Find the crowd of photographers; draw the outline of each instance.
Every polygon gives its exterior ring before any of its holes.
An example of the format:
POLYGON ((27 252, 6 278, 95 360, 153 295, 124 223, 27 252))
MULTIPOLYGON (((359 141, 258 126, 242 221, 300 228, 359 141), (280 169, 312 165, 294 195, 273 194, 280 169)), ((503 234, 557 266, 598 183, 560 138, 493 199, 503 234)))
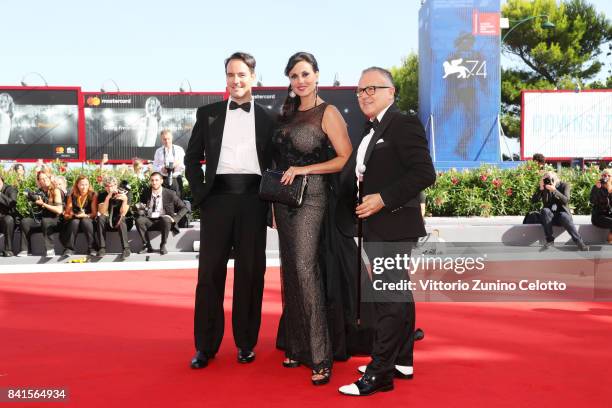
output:
MULTIPOLYGON (((95 192, 86 176, 79 176, 69 192, 65 177, 52 174, 51 168, 40 163, 36 165, 38 190, 25 190, 31 209, 31 215, 23 217, 16 211, 17 193, 16 186, 7 185, 0 176, 0 233, 4 235, 4 256, 14 256, 13 239, 16 228, 21 228, 21 243, 17 256, 24 256, 31 252, 31 235, 36 232, 42 233, 47 256, 55 256, 54 245, 51 235, 57 231, 64 249, 63 255, 74 255, 76 237, 79 232, 84 233, 87 244, 87 254, 94 256, 104 256, 106 252, 105 232, 117 231, 121 241, 123 259, 131 255, 127 232, 135 225, 143 243, 139 253, 155 252, 150 243, 149 231, 156 230, 161 232, 160 254, 167 254, 166 243, 170 232, 178 232, 179 225, 186 226, 190 204, 182 200, 183 192, 184 151, 181 147, 172 144, 172 134, 165 129, 161 134, 162 146, 156 151, 152 165, 145 167, 142 160, 134 160, 133 171, 138 178, 149 180, 149 186, 141 193, 139 203, 133 203, 130 185, 111 176, 103 178, 104 191, 95 192)), ((589 250, 574 224, 570 208, 570 185, 560 180, 556 173, 545 168, 545 158, 540 154, 535 154, 533 160, 540 165, 542 174, 531 202, 541 202, 542 208, 527 215, 524 224, 542 224, 546 239, 544 248, 548 248, 554 244, 553 226, 562 226, 569 234, 579 249, 583 251, 589 250)), ((592 206, 591 221, 593 225, 608 230, 607 241, 612 245, 612 169, 605 169, 591 189, 590 202, 592 206)), ((18 181, 26 178, 24 165, 17 164, 12 167, 18 181)), ((108 158, 104 157, 100 165, 108 164, 108 158)))
MULTIPOLYGON (((22 216, 17 210, 17 188, 4 182, 0 175, 0 232, 4 237, 4 257, 25 256, 31 253, 31 235, 37 232, 42 233, 46 256, 55 256, 53 235, 56 231, 64 249, 63 256, 74 255, 77 233, 82 232, 86 238, 88 255, 101 257, 106 254, 106 231, 117 231, 121 242, 123 259, 129 257, 131 253, 127 232, 135 225, 143 244, 138 253, 154 253, 148 231, 161 231, 160 255, 167 254, 166 244, 170 232, 178 233, 179 226, 186 226, 190 204, 181 199, 183 194, 182 175, 184 168, 184 150, 179 146, 172 145, 172 132, 165 130, 161 132, 162 146, 156 151, 152 166, 144 167, 142 160, 134 160, 133 167, 134 174, 140 179, 149 179, 149 184, 140 194, 139 203, 133 203, 131 187, 127 181, 108 176, 102 179, 103 191, 95 192, 90 181, 85 175, 78 176, 69 191, 65 177, 53 174, 51 168, 40 161, 35 166, 37 189, 24 191, 30 208, 29 214, 22 216), (21 231, 20 247, 18 252, 13 249, 14 232, 18 227, 21 231)), ((16 163, 12 168, 18 182, 25 179, 25 167, 16 163)), ((101 162, 101 168, 109 161, 105 156, 101 162)))

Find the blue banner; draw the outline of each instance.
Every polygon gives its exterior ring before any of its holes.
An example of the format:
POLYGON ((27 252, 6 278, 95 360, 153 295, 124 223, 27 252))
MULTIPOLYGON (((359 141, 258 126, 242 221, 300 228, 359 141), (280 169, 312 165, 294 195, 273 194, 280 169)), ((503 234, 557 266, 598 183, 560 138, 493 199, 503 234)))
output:
POLYGON ((435 162, 501 162, 498 118, 501 100, 500 63, 500 4, 498 0, 426 0, 419 13, 419 115, 426 129, 435 162))

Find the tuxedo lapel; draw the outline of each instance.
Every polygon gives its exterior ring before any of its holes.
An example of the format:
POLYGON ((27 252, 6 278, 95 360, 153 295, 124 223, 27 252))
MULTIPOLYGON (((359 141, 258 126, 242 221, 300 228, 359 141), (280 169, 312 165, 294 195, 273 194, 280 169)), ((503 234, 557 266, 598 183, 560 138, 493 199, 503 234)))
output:
POLYGON ((255 125, 256 147, 260 169, 262 172, 265 170, 264 161, 265 151, 267 142, 268 134, 266 127, 267 123, 266 124, 267 115, 264 111, 264 108, 254 102, 253 103, 255 111, 255 125))
POLYGON ((207 166, 211 166, 215 174, 219 160, 226 116, 227 103, 223 103, 219 104, 219 108, 216 112, 212 112, 208 119, 209 132, 208 133, 209 140, 206 141, 207 150, 206 155, 207 166))
POLYGON ((373 152, 375 146, 377 142, 382 136, 388 127, 392 120, 393 114, 399 110, 394 104, 392 104, 384 115, 380 123, 376 129, 367 147, 364 159, 364 163, 367 168, 367 164, 373 152))

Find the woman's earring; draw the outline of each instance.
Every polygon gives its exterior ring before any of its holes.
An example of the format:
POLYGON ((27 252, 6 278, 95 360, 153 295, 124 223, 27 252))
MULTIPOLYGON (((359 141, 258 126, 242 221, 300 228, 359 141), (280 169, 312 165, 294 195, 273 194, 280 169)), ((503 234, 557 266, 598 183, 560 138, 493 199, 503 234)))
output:
POLYGON ((292 98, 295 98, 296 96, 295 92, 292 90, 289 92, 289 96, 292 98))

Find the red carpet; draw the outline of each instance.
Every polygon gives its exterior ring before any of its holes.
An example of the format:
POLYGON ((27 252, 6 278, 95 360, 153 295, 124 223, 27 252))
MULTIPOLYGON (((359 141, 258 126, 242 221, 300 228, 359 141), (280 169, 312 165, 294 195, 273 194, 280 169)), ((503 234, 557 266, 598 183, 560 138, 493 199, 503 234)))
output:
MULTIPOLYGON (((337 393, 337 387, 357 379, 355 368, 368 360, 359 357, 335 365, 331 384, 313 388, 307 368, 286 369, 281 366, 282 354, 273 347, 281 305, 278 268, 270 268, 267 274, 263 321, 256 363, 241 366, 236 362, 228 312, 224 343, 216 359, 204 370, 190 370, 188 364, 193 352, 192 337, 193 300, 196 272, 191 270, 22 274, 0 275, 0 387, 68 387, 71 393, 69 402, 60 406, 97 407, 195 407, 289 406, 464 407, 610 407, 612 395, 612 303, 419 303, 417 324, 426 330, 426 339, 416 345, 415 380, 397 381, 395 391, 366 398, 343 397, 337 393)), ((59 404, 24 403, 14 404, 0 403, 0 407, 55 406, 59 404)), ((226 287, 231 288, 231 276, 226 287)))

